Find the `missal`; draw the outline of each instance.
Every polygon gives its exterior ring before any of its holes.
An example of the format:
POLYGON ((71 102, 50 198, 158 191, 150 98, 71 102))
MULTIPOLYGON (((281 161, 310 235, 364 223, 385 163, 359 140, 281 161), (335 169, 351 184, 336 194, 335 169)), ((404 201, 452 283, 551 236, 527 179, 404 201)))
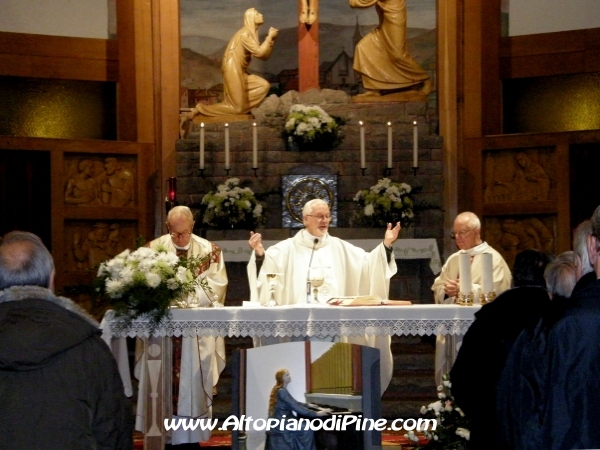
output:
POLYGON ((336 306, 399 306, 412 305, 412 302, 408 300, 385 300, 376 295, 366 295, 362 296, 334 297, 327 301, 328 304, 336 306))

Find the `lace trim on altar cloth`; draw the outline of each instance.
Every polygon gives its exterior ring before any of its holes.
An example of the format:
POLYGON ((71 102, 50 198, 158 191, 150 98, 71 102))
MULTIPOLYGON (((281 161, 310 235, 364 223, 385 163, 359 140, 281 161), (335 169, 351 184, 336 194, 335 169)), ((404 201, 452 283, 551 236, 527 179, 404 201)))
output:
POLYGON ((465 319, 451 319, 439 320, 423 319, 363 320, 301 321, 270 322, 256 321, 164 321, 152 330, 148 322, 135 321, 128 326, 114 318, 110 323, 110 329, 113 337, 149 337, 151 333, 156 337, 173 336, 191 337, 195 336, 232 337, 248 337, 293 336, 322 337, 376 335, 386 336, 397 335, 464 335, 471 324, 473 320, 465 319))

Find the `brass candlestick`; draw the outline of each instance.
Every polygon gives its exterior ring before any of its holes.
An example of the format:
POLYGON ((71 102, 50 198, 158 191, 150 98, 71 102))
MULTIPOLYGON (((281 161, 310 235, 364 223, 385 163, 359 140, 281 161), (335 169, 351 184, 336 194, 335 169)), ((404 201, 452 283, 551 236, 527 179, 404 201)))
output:
POLYGON ((474 293, 470 291, 467 295, 463 294, 465 293, 459 292, 457 299, 457 303, 460 305, 465 306, 472 306, 474 302, 474 293))
POLYGON ((486 294, 482 293, 480 295, 480 301, 482 305, 492 302, 496 297, 496 293, 493 291, 491 291, 486 294))

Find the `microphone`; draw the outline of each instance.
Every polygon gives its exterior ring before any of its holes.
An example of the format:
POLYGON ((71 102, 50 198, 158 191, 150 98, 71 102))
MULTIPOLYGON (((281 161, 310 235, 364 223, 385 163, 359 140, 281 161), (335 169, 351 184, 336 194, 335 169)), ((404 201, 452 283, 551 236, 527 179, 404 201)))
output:
POLYGON ((310 275, 310 271, 316 245, 318 244, 319 240, 318 238, 315 238, 313 242, 313 247, 312 249, 308 267, 307 278, 307 303, 312 303, 311 298, 311 290, 310 275))

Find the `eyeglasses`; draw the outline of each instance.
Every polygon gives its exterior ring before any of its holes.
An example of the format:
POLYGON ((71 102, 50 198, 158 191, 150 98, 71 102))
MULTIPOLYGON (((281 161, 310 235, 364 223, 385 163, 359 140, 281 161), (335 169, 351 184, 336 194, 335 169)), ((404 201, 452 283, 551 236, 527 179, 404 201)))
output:
POLYGON ((173 232, 175 233, 170 233, 170 236, 174 239, 178 239, 183 237, 187 237, 191 236, 192 232, 191 231, 189 232, 185 232, 179 233, 173 232))
POLYGON ((462 238, 475 229, 470 229, 468 230, 457 232, 451 232, 450 237, 452 238, 450 239, 455 239, 458 237, 462 238))
POLYGON ((329 221, 331 220, 331 216, 317 215, 307 215, 307 217, 313 217, 317 219, 317 220, 321 222, 324 221, 329 221))

